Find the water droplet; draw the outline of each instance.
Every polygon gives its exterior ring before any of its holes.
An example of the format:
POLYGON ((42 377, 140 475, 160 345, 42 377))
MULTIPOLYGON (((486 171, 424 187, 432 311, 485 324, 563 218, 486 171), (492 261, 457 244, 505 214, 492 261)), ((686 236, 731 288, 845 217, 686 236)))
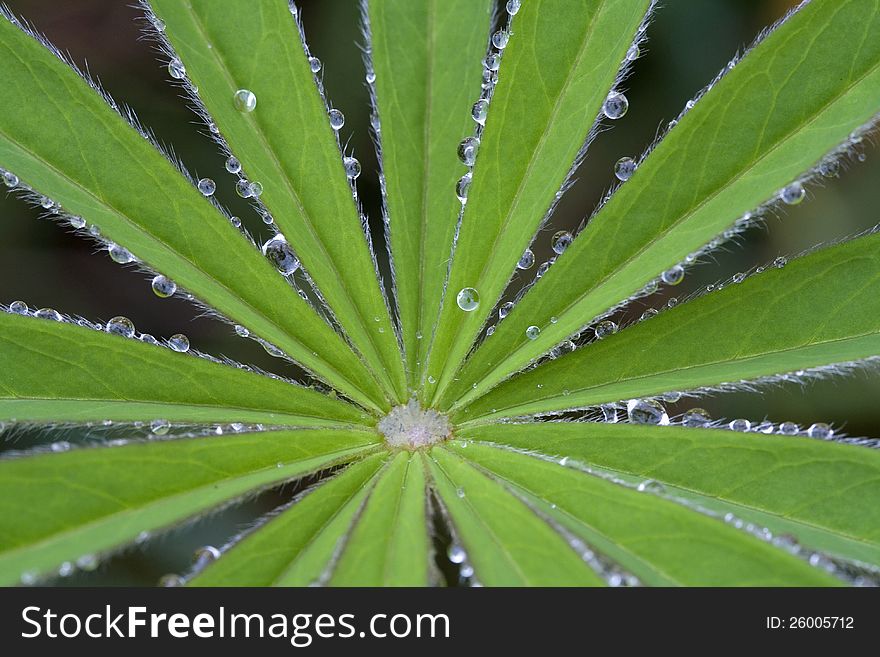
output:
POLYGON ((479 294, 477 290, 471 287, 466 287, 460 290, 456 298, 457 304, 462 311, 469 312, 476 310, 479 305, 479 294))
POLYGON ((459 179, 456 186, 456 193, 457 197, 461 203, 466 203, 469 190, 472 180, 472 175, 470 171, 459 179))
POLYGON ((328 113, 329 120, 331 128, 336 131, 340 130, 344 126, 345 118, 343 114, 340 110, 336 109, 330 109, 328 113))
POLYGON ((477 153, 480 143, 479 137, 467 137, 458 145, 458 157, 462 163, 468 166, 473 166, 475 162, 477 153))
POLYGON ((239 196, 243 198, 249 198, 253 196, 253 191, 250 182, 247 180, 242 178, 236 182, 236 191, 239 196))
POLYGON ((463 499, 466 495, 466 491, 462 488, 457 488, 456 493, 457 497, 461 498, 463 499))
POLYGON ((511 15, 515 15, 519 10, 521 6, 521 0, 509 0, 506 4, 506 9, 507 13, 511 15))
POLYGON ((492 45, 502 51, 507 45, 509 41, 510 35, 507 31, 502 29, 495 32, 492 37, 492 45))
POLYGON ((9 312, 22 315, 28 315, 28 306, 23 301, 17 300, 12 302, 9 306, 9 312))
POLYGON ((466 558, 466 552, 462 546, 456 544, 452 544, 448 549, 447 554, 450 562, 457 564, 460 564, 464 562, 466 558))
POLYGON ((278 234, 264 244, 262 250, 264 254, 280 273, 286 276, 293 274, 300 266, 300 262, 287 242, 283 235, 278 234))
POLYGON ((179 587, 184 585, 185 583, 184 579, 180 576, 176 574, 167 574, 158 579, 158 586, 167 588, 170 587, 179 587))
POLYGON ((427 378, 428 383, 432 385, 436 383, 436 378, 430 375, 427 378))
POLYGON ((320 60, 316 57, 309 57, 309 64, 311 72, 315 74, 319 72, 322 68, 322 64, 320 60))
POLYGON ((209 545, 200 548, 195 551, 193 557, 193 563, 197 565, 203 565, 215 561, 220 558, 221 554, 219 550, 215 547, 209 545))
POLYGON ((626 59, 631 62, 639 58, 640 54, 640 49, 638 45, 632 45, 628 50, 626 54, 626 59))
POLYGON ((165 435, 169 432, 171 425, 169 421, 164 419, 157 419, 150 422, 150 428, 151 432, 155 435, 165 435))
POLYGON ((653 308, 649 308, 644 311, 640 317, 640 321, 644 321, 653 317, 659 314, 657 310, 653 308))
POLYGON ((751 422, 746 419, 734 419, 729 424, 729 429, 733 431, 746 432, 750 431, 751 427, 751 422))
POLYGON ((250 195, 255 198, 259 198, 263 192, 263 187, 261 183, 257 181, 250 183, 250 195))
POLYGON ((614 170, 615 176, 621 181, 628 181, 637 168, 637 165, 634 159, 630 157, 622 157, 615 163, 614 170))
POLYGON ((779 428, 779 432, 784 435, 792 436, 797 434, 800 430, 797 424, 793 422, 787 421, 780 424, 779 428))
POLYGON ((18 176, 8 170, 3 173, 3 179, 4 183, 7 187, 12 188, 16 187, 20 183, 18 176))
POLYGON ((132 262, 136 259, 128 250, 121 246, 116 244, 111 244, 108 248, 108 255, 113 261, 119 264, 127 264, 132 262))
POLYGON ((617 332, 618 326, 616 323, 610 320, 604 320, 599 322, 594 329, 595 335, 597 339, 601 339, 617 332))
POLYGON ((480 125, 485 125, 486 120, 488 113, 489 101, 485 99, 480 99, 472 106, 472 117, 474 121, 480 125))
POLYGON ((213 195, 216 190, 216 183, 212 179, 208 178, 203 178, 198 181, 197 186, 201 194, 207 197, 213 195))
POLYGON ((177 58, 173 58, 168 65, 168 71, 170 76, 174 79, 180 80, 184 78, 186 74, 186 69, 181 60, 177 58))
POLYGON ((535 259, 534 253, 530 249, 526 249, 517 263, 517 268, 521 270, 526 270, 530 268, 534 265, 535 259))
POLYGON ((785 257, 781 256, 775 259, 773 264, 774 266, 775 267, 780 269, 784 267, 787 263, 787 259, 785 257))
POLYGON ((638 424, 663 425, 669 425, 669 419, 665 409, 661 403, 652 399, 634 399, 627 402, 627 415, 630 422, 638 424))
POLYGON ((240 325, 235 325, 234 328, 235 333, 240 337, 247 338, 250 334, 249 330, 245 327, 240 325))
POLYGON ((175 294, 177 287, 176 283, 163 275, 158 275, 153 278, 151 285, 154 292, 159 298, 167 298, 175 294))
POLYGON ((51 308, 42 308, 34 312, 34 316, 38 318, 43 319, 54 321, 62 321, 62 316, 55 310, 51 308))
POLYGON ((183 334, 173 334, 168 340, 168 346, 174 351, 183 353, 189 351, 190 347, 190 342, 187 336, 183 334))
POLYGON ((819 167, 819 173, 825 177, 838 177, 840 168, 838 161, 830 158, 829 160, 822 162, 819 167))
POLYGON ((54 206, 54 202, 51 198, 43 195, 40 199, 40 204, 42 208, 49 210, 54 206))
POLYGON ((637 489, 640 492, 646 492, 661 493, 665 491, 665 486, 661 483, 651 479, 648 479, 643 481, 638 484, 637 489))
POLYGON ((693 408, 684 413, 681 419, 683 425, 689 427, 693 427, 695 428, 708 426, 711 422, 711 418, 709 414, 705 409, 699 408, 693 408))
POLYGON ((602 405, 601 409, 603 416, 603 421, 607 423, 618 423, 617 410, 615 406, 609 405, 602 405))
POLYGON ((680 265, 675 265, 662 273, 660 277, 661 281, 665 284, 674 286, 682 282, 685 272, 684 268, 680 265))
POLYGON ((499 53, 491 53, 485 58, 484 63, 485 68, 489 71, 493 72, 497 71, 500 67, 500 62, 501 58, 499 53))
POLYGON ((232 174, 236 174, 240 172, 242 168, 241 164, 239 160, 233 156, 227 158, 225 165, 226 171, 232 174))
POLYGON ((139 338, 142 342, 153 345, 158 345, 159 343, 157 339, 153 335, 146 333, 142 333, 139 338))
POLYGON ((351 180, 357 179, 361 173, 361 164, 355 157, 344 157, 343 162, 346 175, 351 180))
POLYGON ((238 89, 233 96, 233 104, 236 110, 247 113, 254 111, 257 103, 257 99, 254 93, 246 89, 238 89))
POLYGON ((603 105, 603 112, 608 119, 618 119, 624 116, 628 109, 628 101, 624 95, 618 92, 612 91, 607 97, 603 105))
POLYGON ((551 243, 552 249, 557 254, 562 254, 573 241, 573 237, 571 233, 567 231, 559 231, 552 236, 551 243))
POLYGON ((230 218, 230 222, 234 227, 239 228, 241 227, 242 223, 240 218, 236 216, 231 216, 230 218))
POLYGON ((812 438, 817 438, 827 440, 833 436, 833 430, 827 423, 814 423, 807 429, 807 435, 812 438))
POLYGON ((796 205, 803 201, 806 195, 806 191, 801 183, 796 181, 782 189, 780 193, 780 197, 783 202, 788 205, 796 205))
POLYGON ((279 348, 272 344, 266 341, 261 341, 260 343, 264 349, 270 356, 278 358, 284 358, 284 353, 279 348))
POLYGON ((376 75, 374 70, 373 69, 369 69, 366 73, 365 79, 368 84, 372 84, 374 83, 376 79, 376 75))
POLYGON ((754 430, 760 433, 768 435, 774 433, 775 428, 772 422, 766 421, 762 421, 755 426, 754 430))
POLYGON ((76 229, 81 229, 85 227, 86 223, 85 219, 83 217, 75 215, 70 215, 67 219, 68 224, 72 227, 76 229))
POLYGON ((500 320, 505 318, 514 307, 514 302, 505 302, 499 307, 498 314, 500 320))
POLYGON ((108 321, 105 328, 106 332, 128 338, 134 337, 135 329, 133 322, 125 316, 116 316, 108 321))
POLYGON ((530 325, 525 331, 526 337, 530 340, 534 340, 538 338, 540 334, 540 328, 534 325, 530 325))

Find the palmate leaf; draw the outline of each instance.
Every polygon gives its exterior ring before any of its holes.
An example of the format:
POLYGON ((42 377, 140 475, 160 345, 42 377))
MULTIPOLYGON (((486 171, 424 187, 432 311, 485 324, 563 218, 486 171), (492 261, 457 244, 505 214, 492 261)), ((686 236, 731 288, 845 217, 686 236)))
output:
POLYGON ((469 0, 413 2, 409 0, 371 0, 368 5, 377 114, 380 118, 383 173, 386 181, 396 293, 411 385, 415 389, 421 385, 421 373, 445 285, 448 261, 460 207, 454 187, 464 171, 453 146, 472 130, 471 108, 480 91, 480 60, 485 54, 491 8, 486 0, 469 0))
POLYGON ((456 418, 464 422, 581 407, 675 391, 690 390, 864 359, 880 353, 880 235, 873 235, 819 251, 736 284, 673 309, 557 359, 502 384, 458 413, 456 418))
POLYGON ((654 4, 649 0, 526 0, 489 52, 503 54, 498 81, 484 71, 482 95, 491 105, 462 215, 454 183, 468 169, 454 159, 458 142, 469 133, 490 22, 488 1, 368 0, 362 5, 368 37, 367 82, 375 96, 398 323, 388 310, 317 79, 287 0, 213 2, 154 0, 145 8, 169 56, 180 56, 197 108, 243 165, 243 176, 264 186, 260 200, 295 250, 333 317, 326 323, 164 156, 59 58, 14 26, 0 20, 1 75, 11 93, 0 102, 0 165, 133 251, 145 267, 168 274, 200 301, 279 347, 355 404, 322 391, 66 323, 0 314, 0 421, 45 427, 111 420, 117 428, 160 418, 203 430, 228 423, 244 433, 147 440, 135 424, 127 440, 55 452, 44 448, 0 460, 0 584, 28 583, 95 564, 129 545, 253 494, 299 480, 296 496, 227 541, 218 560, 200 559, 184 579, 193 586, 316 585, 422 586, 440 583, 500 585, 838 585, 879 579, 878 452, 834 442, 706 429, 578 422, 509 422, 516 415, 562 411, 672 391, 713 389, 796 370, 855 364, 877 355, 877 236, 826 249, 686 304, 525 373, 515 374, 569 334, 612 308, 814 165, 880 109, 876 0, 811 3, 771 34, 687 113, 497 331, 465 359, 596 126, 595 120, 654 4), (376 426, 380 416, 412 395, 432 410, 452 409, 451 425, 412 406, 376 426), (455 301, 464 286, 478 289, 479 307, 467 313, 455 301), (257 107, 242 113, 232 100, 240 88, 255 93, 257 107), (526 342, 524 327, 540 326, 540 338, 526 342))
POLYGON ((503 291, 519 258, 531 241, 593 125, 650 4, 649 0, 545 0, 524 3, 512 22, 514 34, 504 50, 503 62, 476 160, 474 176, 447 285, 447 295, 432 343, 425 396, 428 401, 438 398, 451 381, 478 332, 503 291), (457 292, 468 287, 478 290, 481 305, 471 312, 463 312, 456 303, 457 292))
POLYGON ((117 548, 138 538, 265 487, 275 485, 350 459, 376 445, 376 436, 372 432, 327 429, 273 432, 136 444, 112 448, 86 448, 66 452, 0 461, 0 579, 0 584, 17 583, 22 576, 35 577, 66 562, 117 548))
POLYGON ((261 199, 321 291, 343 329, 395 402, 406 397, 406 384, 398 344, 361 227, 361 221, 346 178, 333 131, 300 40, 297 27, 285 2, 271 2, 194 0, 183 4, 175 0, 151 0, 151 6, 165 25, 165 34, 185 64, 188 78, 198 87, 198 94, 224 138, 239 157, 244 175, 263 186, 261 199), (255 93, 258 111, 239 111, 232 100, 239 89, 255 93), (277 75, 281 66, 285 75, 277 75))
POLYGON ((241 423, 298 426, 366 426, 369 422, 365 413, 352 405, 331 398, 320 392, 162 348, 72 325, 0 313, 0 370, 5 374, 0 386, 0 421, 37 422, 44 423, 163 420, 190 424, 209 423, 241 423))
POLYGON ((222 215, 142 135, 123 120, 80 76, 41 44, 7 20, 0 20, 0 52, 5 62, 2 76, 8 90, 0 99, 0 161, 29 186, 61 203, 67 212, 86 218, 106 238, 124 246, 144 263, 174 279, 179 286, 195 292, 200 300, 272 343, 357 402, 376 409, 381 396, 374 378, 344 343, 222 215))
POLYGON ((876 1, 809 2, 755 47, 686 114, 623 185, 549 271, 516 306, 465 367, 441 404, 446 408, 463 395, 479 395, 571 335, 732 225, 740 216, 767 201, 876 115, 880 104, 880 13, 876 1), (527 339, 526 328, 535 325, 542 331, 536 340, 527 339))

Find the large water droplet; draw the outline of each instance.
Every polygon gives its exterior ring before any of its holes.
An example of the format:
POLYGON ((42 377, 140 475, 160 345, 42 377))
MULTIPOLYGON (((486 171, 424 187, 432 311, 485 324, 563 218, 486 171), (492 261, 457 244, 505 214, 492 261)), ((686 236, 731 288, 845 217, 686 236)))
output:
POLYGON ((465 549, 461 546, 456 544, 452 544, 448 549, 447 554, 450 562, 457 564, 463 563, 467 557, 465 549))
POLYGON ((344 126, 345 120, 344 114, 340 110, 336 109, 330 109, 328 113, 329 120, 331 128, 336 131, 340 130, 344 126))
POLYGON ((264 254, 276 268, 281 273, 286 276, 294 273, 300 266, 300 262, 283 236, 279 234, 275 236, 264 244, 262 249, 264 254))
POLYGON ((458 157, 462 163, 468 166, 473 166, 475 162, 480 142, 479 138, 475 137, 467 137, 459 144, 458 151, 458 157))
POLYGON ((607 97, 603 105, 603 112, 608 119, 618 119, 624 116, 628 109, 628 101, 622 93, 612 91, 607 97))
POLYGON ((500 67, 500 63, 501 59, 500 54, 496 53, 491 53, 484 59, 484 65, 487 70, 493 72, 497 71, 500 67))
POLYGON ((602 339, 617 332, 618 326, 616 323, 610 320, 603 320, 596 325, 594 329, 595 335, 597 339, 602 339))
POLYGON ((34 316, 38 318, 43 319, 54 321, 62 321, 62 317, 59 312, 51 308, 42 308, 34 312, 34 316))
POLYGON ((492 43, 495 48, 502 50, 506 47, 509 41, 510 35, 508 31, 503 29, 495 32, 492 37, 492 43))
POLYGON ((26 303, 19 300, 17 300, 12 302, 9 306, 9 312, 22 315, 28 315, 28 307, 26 303))
POLYGON ((530 249, 526 249, 517 263, 517 268, 521 270, 526 270, 530 268, 534 265, 535 259, 534 253, 530 249))
POLYGON ((135 329, 133 322, 125 316, 116 316, 108 321, 105 328, 106 332, 128 338, 134 337, 135 329))
POLYGON ((176 283, 163 275, 158 275, 153 278, 151 285, 154 292, 159 298, 167 298, 175 294, 177 287, 176 283))
POLYGON ((199 192, 203 195, 207 197, 212 196, 216 190, 216 183, 212 179, 208 178, 203 178, 198 181, 197 185, 199 192))
POLYGON ((247 113, 254 111, 257 103, 257 99, 255 94, 249 90, 245 89, 238 89, 233 96, 233 104, 236 110, 247 113))
POLYGON ((567 231, 559 231, 552 236, 551 243, 552 249, 557 254, 562 254, 573 241, 573 237, 571 233, 567 231))
POLYGON ((616 162, 614 168, 614 175, 621 181, 627 181, 635 171, 637 167, 637 165, 634 159, 630 157, 623 157, 616 162))
POLYGON ((506 9, 507 13, 511 15, 515 15, 520 9, 521 5, 521 0, 508 0, 506 5, 506 9))
POLYGON ((236 191, 239 196, 243 198, 249 198, 253 196, 253 192, 251 184, 248 180, 242 178, 236 182, 236 191))
POLYGON ((481 125, 485 124, 488 113, 489 101, 485 99, 480 99, 472 106, 472 117, 475 122, 481 125))
POLYGON ((174 334, 168 340, 168 346, 173 350, 177 352, 187 352, 190 348, 190 342, 187 336, 183 334, 174 334))
POLYGON ((479 305, 479 293, 475 288, 467 287, 459 291, 456 300, 460 309, 466 312, 470 312, 476 310, 479 305))
POLYGON ((116 244, 111 244, 108 248, 108 256, 115 262, 121 264, 127 264, 133 262, 135 258, 128 250, 121 246, 116 244))
POLYGON ((541 332, 539 327, 534 325, 530 325, 525 331, 526 337, 530 340, 534 340, 538 338, 541 332))
POLYGON ((352 180, 357 179, 361 173, 361 164, 355 157, 344 157, 343 160, 344 167, 347 177, 352 180))
POLYGON ((795 205, 800 203, 805 197, 806 191, 801 183, 796 181, 782 189, 780 193, 780 197, 783 202, 789 205, 795 205))
POLYGON ((680 265, 675 265, 662 273, 660 278, 663 283, 667 285, 677 285, 682 282, 685 272, 684 268, 680 265))
POLYGON ((665 409, 661 403, 652 399, 640 400, 642 399, 635 399, 627 401, 627 415, 630 422, 638 424, 663 425, 669 425, 669 419, 665 409))

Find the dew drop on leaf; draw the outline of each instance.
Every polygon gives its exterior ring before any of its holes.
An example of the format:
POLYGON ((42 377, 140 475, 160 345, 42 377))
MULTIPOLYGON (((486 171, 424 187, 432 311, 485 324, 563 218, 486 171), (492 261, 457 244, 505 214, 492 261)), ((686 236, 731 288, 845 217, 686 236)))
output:
POLYGON ((245 89, 238 89, 233 96, 233 106, 240 112, 248 113, 254 111, 257 103, 257 99, 255 94, 249 90, 245 89))
POLYGON ((559 231, 552 236, 551 243, 551 247, 556 254, 562 254, 573 241, 573 237, 571 233, 567 231, 559 231))
POLYGON ((521 6, 521 0, 509 0, 506 4, 506 9, 507 13, 511 15, 515 15, 519 10, 521 6))
POLYGON ((652 399, 635 399, 627 401, 627 416, 630 422, 637 424, 662 425, 669 425, 669 419, 665 409, 661 403, 652 399))
POLYGON ((509 41, 510 35, 507 30, 502 29, 495 32, 492 37, 492 43, 495 48, 502 50, 506 47, 509 41))
POLYGON ((476 310, 479 305, 479 294, 475 288, 467 287, 460 290, 456 298, 457 303, 460 309, 466 312, 470 312, 476 310))
POLYGON ((217 560, 220 556, 220 552, 216 547, 210 546, 206 546, 199 548, 194 552, 193 559, 193 563, 197 565, 203 565, 217 560))
POLYGON ((170 76, 175 79, 179 80, 184 78, 186 74, 186 69, 181 60, 177 58, 173 58, 168 65, 168 71, 170 76))
POLYGON ((746 432, 750 431, 751 427, 751 422, 746 419, 734 419, 728 425, 730 430, 735 431, 742 432, 746 432))
POLYGON ((779 428, 779 432, 784 435, 790 435, 788 436, 796 435, 800 430, 797 424, 793 422, 787 421, 780 424, 779 428))
POLYGON ((331 128, 336 131, 340 130, 344 126, 345 118, 343 114, 340 110, 336 109, 330 109, 328 113, 329 120, 331 128))
POLYGON ((322 69, 322 64, 320 60, 316 57, 309 57, 309 63, 310 69, 312 73, 317 73, 322 69))
POLYGON ((517 268, 521 270, 526 270, 530 268, 534 265, 535 259, 534 253, 530 249, 526 249, 522 255, 517 263, 517 268))
POLYGON ((803 201, 806 194, 806 190, 800 182, 794 182, 781 190, 780 194, 780 198, 786 205, 796 205, 803 201))
POLYGON ((827 423, 814 423, 808 428, 807 433, 808 437, 829 440, 833 435, 833 430, 827 423))
POLYGON ((530 325, 525 331, 526 337, 530 340, 534 340, 538 338, 541 331, 539 327, 534 325, 530 325))
POLYGON ((153 290, 156 295, 161 298, 167 298, 175 294, 177 287, 176 283, 172 280, 160 274, 154 277, 151 284, 153 290))
POLYGON ((105 328, 106 332, 128 338, 134 337, 135 329, 133 322, 125 316, 116 316, 108 321, 105 328))
POLYGON ((453 544, 448 548, 447 553, 450 562, 457 564, 462 564, 465 560, 467 555, 465 550, 461 545, 453 544))
POLYGON ((169 421, 162 419, 154 419, 150 424, 150 428, 151 432, 155 435, 166 435, 169 431, 171 426, 169 421))
POLYGON ((279 234, 275 236, 264 244, 262 250, 264 254, 280 273, 286 276, 294 273, 300 266, 300 262, 283 236, 279 234))
POLYGON ((165 588, 175 587, 179 587, 183 586, 185 582, 184 582, 183 578, 176 574, 167 574, 158 579, 158 586, 165 588))
POLYGON ((361 173, 361 164, 355 157, 344 157, 343 162, 346 175, 350 180, 357 179, 361 173))
POLYGON ((19 185, 19 180, 18 176, 8 170, 3 173, 3 180, 5 185, 10 188, 14 188, 19 185))
POLYGON ((242 168, 239 160, 233 156, 227 158, 225 165, 226 171, 232 174, 236 174, 240 172, 242 168))
POLYGON ((597 324, 594 330, 597 339, 601 339, 617 332, 618 328, 617 324, 610 320, 603 320, 597 324))
POLYGON ((660 278, 663 283, 667 285, 677 285, 682 282, 685 272, 684 268, 680 265, 675 265, 662 273, 660 278))
POLYGON ((491 53, 485 58, 484 63, 485 68, 489 71, 493 72, 497 71, 500 67, 500 55, 496 53, 491 53))
POLYGON ((504 303, 500 306, 498 311, 499 319, 504 319, 514 307, 514 303, 509 301, 504 303))
POLYGON ((633 45, 627 50, 626 57, 627 61, 634 61, 639 58, 640 54, 640 49, 638 45, 633 45))
POLYGON ((203 195, 207 197, 212 196, 216 190, 216 183, 212 179, 208 178, 203 178, 198 181, 197 185, 199 192, 203 195))
POLYGON ((458 157, 462 163, 468 166, 473 166, 475 162, 478 149, 480 142, 479 138, 475 137, 467 137, 458 145, 458 157))
POLYGON ((76 229, 81 229, 85 227, 86 223, 85 219, 83 217, 76 215, 72 215, 67 218, 68 224, 72 227, 76 229))
POLYGON ((243 198, 249 198, 253 196, 253 193, 251 185, 249 181, 245 179, 240 179, 236 184, 236 191, 239 196, 243 198))
POLYGON ((250 334, 249 330, 245 327, 240 325, 235 325, 234 328, 235 333, 240 337, 247 338, 250 334))
POLYGON ((474 121, 481 125, 485 124, 488 113, 489 101, 485 99, 480 99, 473 105, 471 114, 474 121))
POLYGON ((116 244, 111 244, 108 248, 108 255, 113 261, 119 264, 127 264, 132 262, 136 259, 128 250, 121 246, 116 244))
POLYGON ((622 93, 611 91, 607 97, 603 105, 603 112, 608 119, 618 119, 624 116, 628 109, 628 100, 622 93))
POLYGON ((472 179, 472 174, 469 172, 460 178, 456 185, 456 193, 457 197, 461 203, 465 203, 467 200, 468 194, 472 179))
POLYGON ((28 308, 27 304, 20 300, 16 300, 11 303, 8 308, 10 312, 21 315, 28 315, 28 308))
POLYGON ((693 427, 695 428, 708 426, 711 422, 711 418, 709 414, 705 409, 699 408, 693 408, 684 413, 681 419, 683 425, 689 427, 693 427))
POLYGON ((168 340, 168 346, 173 350, 181 353, 189 351, 190 347, 190 342, 187 336, 183 334, 173 334, 168 340))
POLYGON ((615 176, 621 181, 627 181, 635 171, 637 167, 635 160, 630 157, 622 157, 615 163, 614 170, 615 176))

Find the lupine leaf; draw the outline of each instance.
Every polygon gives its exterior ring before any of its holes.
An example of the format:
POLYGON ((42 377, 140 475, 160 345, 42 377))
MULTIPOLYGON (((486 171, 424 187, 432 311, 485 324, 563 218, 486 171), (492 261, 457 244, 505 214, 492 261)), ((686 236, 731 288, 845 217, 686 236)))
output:
POLYGON ((675 488, 676 494, 692 495, 701 505, 754 521, 778 534, 791 534, 807 546, 868 563, 880 564, 880 454, 875 450, 812 439, 707 429, 587 423, 529 423, 479 427, 463 431, 462 436, 556 456, 563 456, 624 475, 653 479, 675 488))
POLYGON ((430 453, 429 465, 434 485, 448 512, 474 571, 475 578, 483 584, 491 586, 594 586, 604 584, 601 579, 545 520, 539 517, 519 499, 508 492, 498 483, 475 469, 460 457, 443 448, 435 448, 430 453))
POLYGON ((677 307, 505 382, 458 414, 460 419, 492 418, 579 407, 675 391, 688 390, 862 359, 880 355, 880 235, 873 235, 822 250, 723 289, 677 307))
POLYGON ((200 97, 220 131, 242 164, 244 175, 264 186, 261 199, 311 275, 342 327, 394 401, 405 399, 406 387, 400 351, 361 226, 361 220, 349 187, 336 140, 287 3, 280 0, 272 2, 194 0, 182 4, 176 0, 151 0, 151 5, 166 26, 165 33, 186 67, 187 76, 198 88, 200 97), (251 113, 237 110, 232 100, 239 89, 255 93, 257 106, 251 113))
POLYGON ((455 193, 455 185, 465 170, 455 153, 461 139, 472 132, 471 108, 480 91, 480 61, 485 54, 492 4, 484 0, 467 0, 414 2, 410 0, 371 0, 368 5, 378 114, 381 118, 382 163, 386 182, 398 305, 411 385, 417 388, 443 292, 449 255, 460 206, 455 193))
POLYGON ((319 580, 324 571, 328 570, 340 537, 344 534, 366 495, 374 484, 374 477, 381 467, 384 455, 374 455, 347 467, 343 472, 310 491, 301 499, 234 545, 218 560, 190 580, 189 584, 196 586, 259 586, 280 585, 285 578, 289 584, 291 576, 298 575, 305 585, 319 580))
MULTIPOLYGON (((633 569, 633 573, 657 583, 691 585, 737 586, 832 585, 841 583, 828 574, 801 559, 720 521, 649 493, 642 493, 579 471, 530 456, 485 445, 471 444, 465 449, 454 447, 456 452, 483 466, 498 477, 528 490, 561 516, 569 516, 565 525, 586 539, 594 532, 616 546, 617 562, 633 569)), ((590 441, 581 437, 580 444, 590 441)))
POLYGON ((378 481, 356 525, 350 535, 329 581, 330 585, 359 586, 425 586, 429 583, 431 551, 429 547, 426 511, 426 485, 423 461, 419 455, 403 451, 397 455, 378 481))
POLYGON ((877 114, 880 104, 880 5, 874 0, 808 3, 757 46, 687 113, 530 292, 523 298, 461 372, 459 381, 443 402, 446 407, 476 382, 475 395, 481 394, 575 332, 725 230, 744 214, 770 199, 877 114), (524 331, 532 324, 542 331, 536 340, 528 340, 524 331))
POLYGON ((199 299, 273 344, 359 403, 378 409, 373 399, 381 400, 377 384, 350 349, 222 215, 145 138, 123 120, 82 78, 41 44, 7 20, 0 17, 0 56, 3 60, 2 77, 7 93, 0 95, 0 164, 33 188, 61 203, 67 212, 81 216, 99 228, 103 236, 126 247, 141 261, 175 280, 178 285, 197 294, 199 299))
POLYGON ((544 0, 524 3, 512 23, 512 35, 503 55, 497 87, 492 98, 449 278, 447 293, 432 346, 427 372, 438 384, 426 387, 426 399, 434 399, 447 387, 513 272, 515 265, 531 241, 593 125, 649 5, 649 0, 544 0), (463 312, 456 303, 456 294, 466 286, 478 290, 480 306, 472 312, 463 312))
POLYGON ((85 448, 0 461, 0 583, 15 584, 24 573, 38 574, 86 555, 112 550, 134 541, 140 535, 162 529, 248 493, 354 458, 375 445, 376 435, 365 431, 320 430, 284 431, 143 443, 111 448, 85 448))
POLYGON ((117 421, 148 421, 159 419, 183 423, 239 423, 298 426, 364 425, 369 422, 365 413, 350 404, 333 399, 320 392, 167 349, 73 325, 0 312, 0 370, 5 374, 0 386, 0 421, 51 423, 117 421))

